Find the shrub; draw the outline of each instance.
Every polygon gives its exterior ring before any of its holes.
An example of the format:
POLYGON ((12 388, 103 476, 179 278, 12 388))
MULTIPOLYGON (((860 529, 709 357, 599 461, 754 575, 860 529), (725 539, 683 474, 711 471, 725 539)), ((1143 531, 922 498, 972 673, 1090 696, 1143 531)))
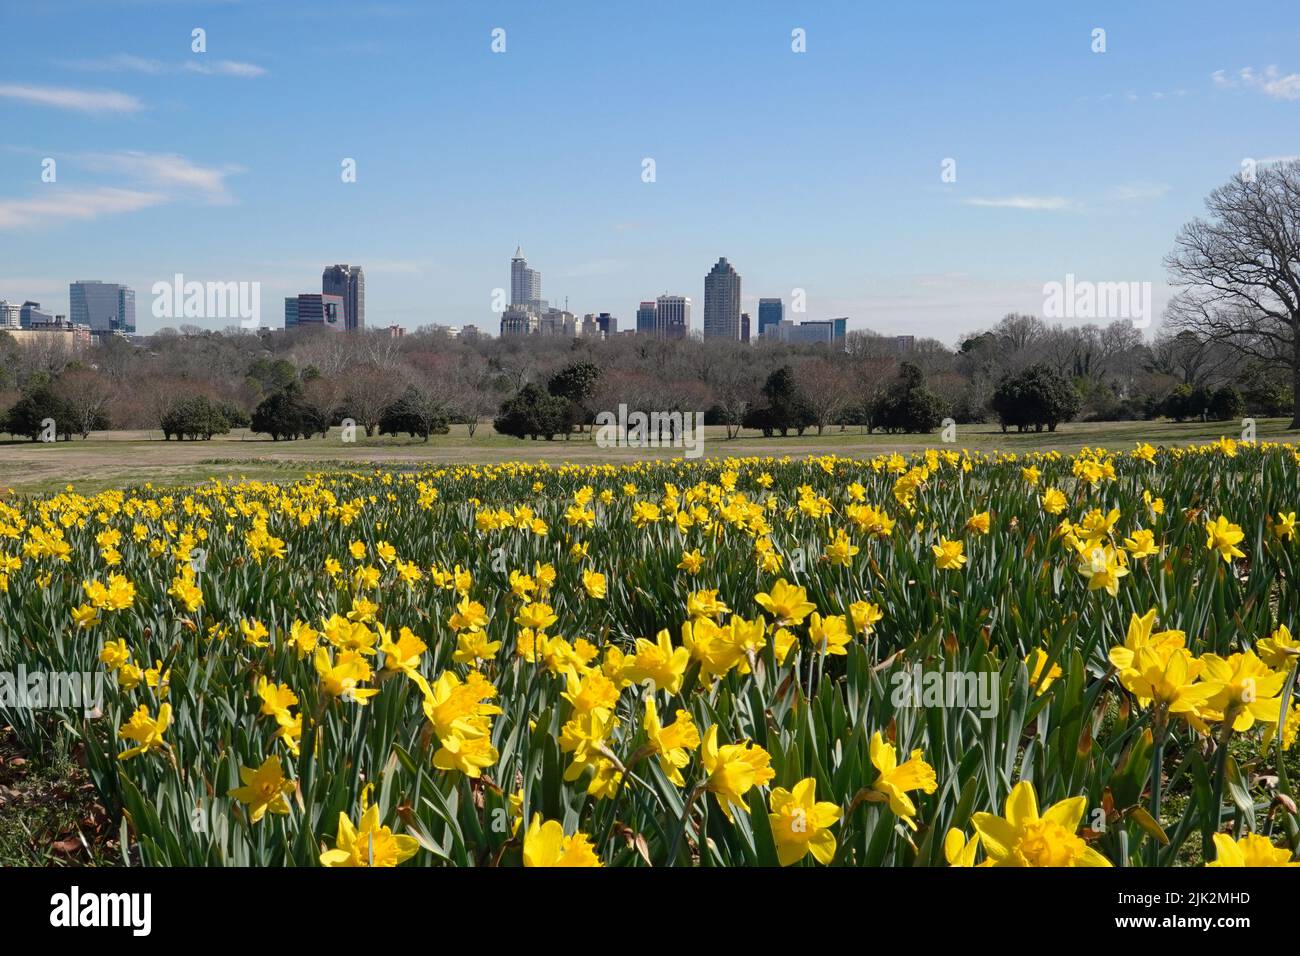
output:
POLYGON ((530 383, 501 405, 499 416, 494 420, 494 428, 498 433, 515 437, 535 439, 540 436, 549 441, 557 434, 566 432, 569 424, 570 404, 568 400, 550 394, 535 384, 530 383))
POLYGON ((1046 365, 1039 364, 1031 366, 1016 374, 1005 374, 999 382, 990 404, 999 419, 1003 432, 1014 425, 1021 432, 1032 429, 1039 432, 1045 427, 1053 433, 1060 422, 1072 420, 1078 413, 1081 406, 1081 398, 1073 383, 1046 365))
POLYGON ((231 426, 230 421, 219 407, 215 405, 205 395, 178 400, 162 416, 160 423, 166 441, 174 436, 179 440, 210 440, 213 435, 229 433, 231 426))
POLYGON ((905 361, 900 367, 898 381, 877 399, 871 419, 871 424, 888 432, 922 433, 931 431, 942 423, 943 415, 943 404, 926 386, 924 376, 919 366, 905 361))

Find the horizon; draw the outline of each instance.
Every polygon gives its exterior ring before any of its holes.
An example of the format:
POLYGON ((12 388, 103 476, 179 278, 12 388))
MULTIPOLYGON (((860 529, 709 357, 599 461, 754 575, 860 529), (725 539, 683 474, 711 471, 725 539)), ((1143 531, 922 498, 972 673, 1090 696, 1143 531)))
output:
MULTIPOLYGON (((1254 161, 1294 158, 1300 75, 1283 3, 1265 3, 1254 17, 1213 21, 1209 2, 1051 11, 1014 2, 996 28, 982 11, 949 4, 923 22, 901 10, 866 11, 847 4, 805 12, 774 3, 668 4, 654 13, 582 2, 544 11, 519 2, 447 7, 395 2, 359 11, 347 4, 171 3, 155 11, 132 2, 57 2, 5 14, 16 45, 0 78, 0 99, 12 136, 1 152, 0 230, 7 246, 0 297, 68 315, 68 283, 90 277, 135 288, 139 334, 178 323, 153 317, 151 287, 180 273, 191 281, 261 283, 263 324, 279 326, 284 296, 319 291, 321 270, 337 262, 365 269, 367 326, 473 325, 496 336, 493 292, 508 288, 511 251, 519 245, 542 276, 542 297, 579 315, 607 312, 632 329, 638 303, 666 292, 693 300, 692 329, 701 329, 704 275, 723 256, 741 275, 741 310, 757 319, 758 299, 807 292, 806 321, 849 316, 849 330, 952 341, 1014 312, 1044 316, 1045 285, 1068 280, 1151 283, 1155 328, 1169 293, 1162 264, 1180 225, 1202 213, 1204 196, 1254 161), (55 182, 41 181, 46 158, 57 161, 55 182), (194 28, 205 30, 206 51, 192 52, 194 28), (340 175, 346 160, 355 160, 355 183, 340 175), (1094 52, 1096 28, 1105 30, 1105 52, 1094 52)), ((220 331, 228 320, 193 322, 220 331)))

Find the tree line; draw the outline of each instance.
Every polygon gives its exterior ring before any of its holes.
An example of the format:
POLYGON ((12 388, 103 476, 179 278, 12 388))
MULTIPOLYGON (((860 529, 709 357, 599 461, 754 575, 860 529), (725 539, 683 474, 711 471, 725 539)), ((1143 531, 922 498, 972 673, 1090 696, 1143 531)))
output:
POLYGON ((1212 419, 1293 415, 1292 428, 1300 425, 1300 160, 1245 171, 1209 195, 1206 214, 1184 225, 1166 262, 1176 293, 1159 332, 1149 341, 1130 323, 1051 325, 1032 315, 1010 314, 949 344, 919 337, 902 352, 896 339, 858 330, 836 345, 657 340, 638 336, 595 339, 455 337, 433 325, 398 338, 376 331, 345 335, 302 329, 270 334, 183 326, 131 341, 112 336, 86 351, 69 351, 58 336, 21 345, 0 331, 0 428, 15 436, 37 437, 51 419, 62 438, 109 428, 159 431, 164 439, 204 439, 241 427, 284 440, 319 434, 346 419, 368 434, 404 434, 427 438, 461 422, 471 434, 487 418, 504 434, 547 439, 583 430, 601 410, 699 412, 733 438, 744 427, 772 435, 853 424, 888 431, 925 431, 947 418, 959 423, 998 422, 1004 429, 1052 428, 1069 420, 1212 419))

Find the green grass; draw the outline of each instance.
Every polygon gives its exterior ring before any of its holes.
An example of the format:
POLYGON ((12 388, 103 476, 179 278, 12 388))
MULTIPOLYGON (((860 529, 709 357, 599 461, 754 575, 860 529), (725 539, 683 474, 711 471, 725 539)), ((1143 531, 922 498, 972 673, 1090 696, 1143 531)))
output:
POLYGON ((9 728, 0 728, 0 866, 65 866, 112 865, 120 862, 115 851, 116 841, 107 829, 109 821, 82 766, 57 743, 46 753, 32 756, 20 750, 9 728))
MULTIPOLYGON (((498 434, 483 424, 471 439, 462 425, 426 442, 403 437, 359 435, 355 442, 344 443, 337 428, 328 437, 279 443, 243 430, 205 442, 165 442, 157 432, 99 432, 89 439, 45 444, 22 441, 0 442, 0 486, 24 493, 49 493, 71 484, 83 493, 144 483, 184 485, 215 478, 242 477, 265 480, 291 480, 313 471, 368 468, 375 465, 419 467, 439 463, 487 463, 507 460, 596 462, 682 456, 682 449, 613 449, 599 447, 590 432, 548 442, 521 440, 498 434)), ((748 431, 729 441, 720 427, 707 427, 703 447, 706 456, 800 456, 831 453, 857 457, 892 451, 909 452, 932 447, 1014 451, 1055 450, 1071 453, 1086 445, 1128 450, 1138 441, 1158 445, 1210 442, 1223 435, 1242 437, 1239 422, 1186 423, 1158 422, 1068 423, 1053 433, 1004 433, 993 424, 957 426, 954 443, 944 444, 940 431, 925 435, 869 435, 857 427, 779 438, 748 431)), ((1259 420, 1256 433, 1261 440, 1296 441, 1300 432, 1288 431, 1286 419, 1259 420)))

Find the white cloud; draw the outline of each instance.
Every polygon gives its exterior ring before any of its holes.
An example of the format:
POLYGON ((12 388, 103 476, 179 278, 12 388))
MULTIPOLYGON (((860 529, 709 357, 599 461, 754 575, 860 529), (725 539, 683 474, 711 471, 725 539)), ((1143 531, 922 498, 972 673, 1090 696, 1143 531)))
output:
POLYGON ((115 91, 94 91, 69 88, 16 84, 0 84, 0 96, 18 100, 32 104, 96 113, 112 112, 133 113, 144 108, 142 103, 135 97, 115 91))
POLYGON ((1118 201, 1137 201, 1161 198, 1169 192, 1171 188, 1169 184, 1163 183, 1132 183, 1118 186, 1111 189, 1108 194, 1108 198, 1118 201))
POLYGON ((209 64, 196 61, 186 61, 185 69, 190 72, 206 75, 220 75, 247 78, 253 78, 265 75, 268 71, 264 68, 255 64, 237 61, 219 60, 209 64))
POLYGON ((185 72, 202 75, 213 75, 254 78, 266 75, 268 71, 257 64, 230 60, 209 60, 204 56, 182 61, 167 62, 120 53, 96 59, 67 61, 58 61, 60 66, 91 72, 127 72, 154 75, 185 72))
POLYGON ((1244 88, 1257 90, 1265 95, 1275 99, 1294 100, 1300 99, 1300 73, 1282 74, 1276 66, 1270 65, 1262 71, 1257 71, 1250 67, 1244 67, 1234 75, 1230 75, 1224 70, 1220 69, 1211 74, 1211 80, 1216 87, 1223 89, 1231 89, 1244 88))
POLYGON ((117 184, 83 188, 68 188, 60 184, 45 184, 24 198, 0 198, 0 231, 36 225, 55 225, 67 221, 84 221, 182 201, 195 201, 213 205, 225 205, 235 201, 227 185, 227 178, 242 169, 234 166, 220 167, 203 166, 177 154, 154 154, 134 151, 102 154, 69 154, 67 161, 92 173, 108 173, 119 180, 117 184))
POLYGON ((109 154, 92 154, 82 157, 91 169, 121 173, 140 184, 174 198, 194 197, 209 203, 222 205, 234 202, 225 179, 232 174, 242 171, 241 167, 232 166, 220 167, 201 166, 178 154, 155 154, 136 151, 123 151, 109 154))
POLYGON ((22 226, 68 220, 87 221, 110 215, 136 211, 162 204, 168 200, 164 195, 139 190, 102 187, 97 189, 81 190, 51 189, 24 199, 0 199, 0 229, 10 229, 22 226))
POLYGON ((963 201, 965 204, 980 207, 1016 209, 1034 211, 1058 211, 1071 209, 1075 207, 1072 201, 1063 197, 1049 196, 1042 197, 1030 196, 1012 196, 995 198, 970 198, 963 201))

